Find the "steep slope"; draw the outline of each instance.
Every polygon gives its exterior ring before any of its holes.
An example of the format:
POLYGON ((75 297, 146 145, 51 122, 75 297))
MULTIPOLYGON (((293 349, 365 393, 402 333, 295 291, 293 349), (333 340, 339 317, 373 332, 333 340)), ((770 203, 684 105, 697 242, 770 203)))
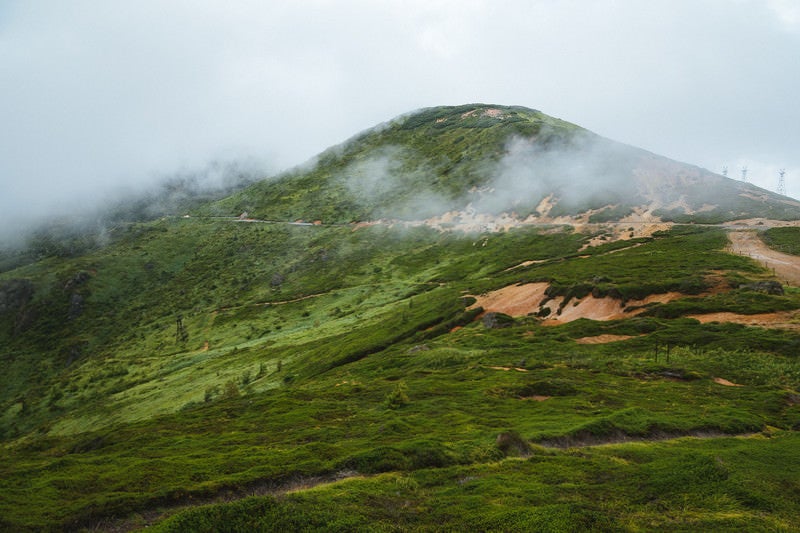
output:
POLYGON ((426 110, 404 116, 329 150, 309 165, 184 214, 119 227, 107 246, 70 257, 51 257, 0 274, 0 360, 5 376, 0 392, 0 530, 133 529, 159 521, 179 507, 234 500, 250 494, 279 494, 188 511, 161 524, 162 530, 377 529, 548 529, 629 529, 644 523, 655 529, 777 529, 800 520, 796 430, 800 429, 800 338, 796 328, 748 327, 686 318, 711 313, 750 315, 800 309, 800 290, 776 283, 771 271, 748 257, 731 254, 725 228, 668 224, 646 236, 615 242, 600 225, 582 233, 566 222, 619 220, 693 211, 722 218, 793 213, 792 201, 597 136, 524 107, 470 106, 426 110), (462 219, 471 215, 485 222, 512 220, 507 231, 442 231, 411 221, 462 219), (572 320, 594 299, 622 309, 620 320, 572 320), (522 294, 510 317, 474 306, 488 296, 522 294), (708 183, 743 204, 725 207, 689 197, 708 183), (309 492, 285 496, 287 488, 342 478, 355 478, 309 492), (586 446, 628 440, 641 443, 596 450, 586 446), (579 453, 557 449, 568 444, 584 448, 579 453))

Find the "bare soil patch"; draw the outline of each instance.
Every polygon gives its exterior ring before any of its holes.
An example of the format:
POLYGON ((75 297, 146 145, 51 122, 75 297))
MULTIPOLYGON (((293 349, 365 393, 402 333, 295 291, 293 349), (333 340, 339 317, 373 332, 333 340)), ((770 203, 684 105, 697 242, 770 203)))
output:
POLYGON ((576 343, 581 344, 603 344, 627 340, 635 337, 634 336, 628 335, 623 335, 604 334, 596 336, 580 338, 575 340, 576 343))
POLYGON ((523 368, 515 367, 492 366, 491 366, 487 368, 498 370, 507 371, 514 370, 518 372, 528 372, 528 370, 523 368))
POLYGON ((712 380, 716 383, 724 386, 735 387, 741 387, 744 385, 737 384, 723 378, 722 378, 717 377, 712 380))
POLYGON ((535 264, 539 264, 548 262, 550 260, 528 260, 516 265, 508 268, 503 271, 510 271, 519 268, 521 268, 535 264))
POLYGON ((261 482, 257 482, 246 488, 238 489, 221 490, 218 494, 206 497, 194 497, 188 495, 163 504, 154 504, 128 517, 111 517, 105 518, 88 525, 80 530, 122 533, 142 530, 179 512, 190 508, 205 505, 231 502, 254 496, 278 496, 314 488, 319 486, 336 483, 351 478, 364 478, 369 477, 350 470, 344 470, 329 475, 306 477, 299 477, 283 482, 274 482, 266 480, 261 482))
POLYGON ((472 307, 482 307, 487 312, 497 312, 517 317, 538 313, 544 302, 548 300, 544 307, 551 309, 551 316, 542 323, 546 325, 556 325, 584 318, 595 320, 613 320, 634 316, 643 312, 645 306, 652 303, 665 303, 684 296, 680 293, 675 292, 651 295, 641 300, 630 300, 626 302, 609 297, 599 298, 588 296, 582 299, 571 300, 562 310, 560 314, 556 316, 557 309, 562 305, 563 298, 559 297, 549 300, 545 293, 550 284, 543 282, 508 286, 476 297, 476 302, 472 307))
POLYGON ((550 284, 543 282, 508 286, 476 297, 477 301, 473 307, 482 306, 486 312, 499 312, 514 316, 524 316, 538 311, 541 302, 546 298, 545 293, 550 284))
POLYGON ((577 448, 621 444, 635 442, 655 442, 688 438, 703 439, 726 438, 749 438, 754 434, 748 433, 734 434, 713 430, 692 430, 684 432, 667 432, 657 431, 644 436, 638 435, 630 435, 621 431, 608 435, 599 436, 587 434, 571 435, 542 440, 536 443, 547 448, 577 448))
POLYGON ((687 317, 695 319, 703 323, 718 322, 723 323, 725 322, 767 328, 795 330, 800 330, 800 310, 788 311, 749 315, 745 315, 728 312, 709 313, 688 315, 687 317))
MULTIPOLYGON (((630 300, 624 303, 620 300, 608 297, 598 298, 591 296, 569 302, 563 309, 560 315, 549 318, 542 323, 545 325, 557 325, 573 321, 582 318, 601 321, 616 320, 638 315, 644 311, 644 307, 652 303, 665 303, 683 297, 682 293, 672 292, 661 294, 653 294, 641 300, 630 300)), ((561 305, 559 300, 555 305, 561 305)))

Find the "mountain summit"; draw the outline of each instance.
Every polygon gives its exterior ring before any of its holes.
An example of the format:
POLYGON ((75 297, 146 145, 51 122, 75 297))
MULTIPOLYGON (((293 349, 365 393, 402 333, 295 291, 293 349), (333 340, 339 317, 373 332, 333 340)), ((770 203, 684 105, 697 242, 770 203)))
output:
POLYGON ((610 140, 575 125, 524 107, 477 104, 428 108, 407 114, 364 132, 273 181, 261 182, 216 205, 225 214, 247 212, 256 217, 277 220, 302 219, 341 223, 388 218, 408 220, 449 214, 465 219, 474 214, 501 215, 529 223, 561 221, 598 222, 624 220, 716 223, 746 218, 799 219, 800 203, 757 187, 610 140))

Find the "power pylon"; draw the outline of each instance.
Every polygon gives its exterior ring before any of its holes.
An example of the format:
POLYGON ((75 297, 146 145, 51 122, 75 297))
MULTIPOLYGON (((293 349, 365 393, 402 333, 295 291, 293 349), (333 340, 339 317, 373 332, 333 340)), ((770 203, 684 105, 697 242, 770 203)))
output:
POLYGON ((779 178, 777 190, 777 194, 784 196, 786 196, 785 175, 786 172, 785 169, 779 169, 779 178))
POLYGON ((741 169, 741 180, 746 183, 748 182, 747 174, 748 172, 748 168, 749 167, 745 166, 741 169))

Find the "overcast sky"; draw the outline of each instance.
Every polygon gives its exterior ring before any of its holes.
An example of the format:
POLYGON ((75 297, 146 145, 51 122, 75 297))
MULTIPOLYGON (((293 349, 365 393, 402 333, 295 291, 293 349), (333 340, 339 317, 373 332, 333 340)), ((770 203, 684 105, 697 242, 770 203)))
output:
POLYGON ((0 225, 32 213, 68 210, 94 202, 121 186, 136 187, 178 170, 201 167, 210 160, 250 158, 273 170, 295 165, 364 129, 419 107, 477 102, 527 106, 580 125, 601 135, 718 172, 727 164, 729 176, 739 178, 746 164, 751 182, 775 191, 779 168, 785 168, 788 194, 800 199, 800 2, 793 0, 279 0, 228 1, 112 0, 0 0, 0 225))

